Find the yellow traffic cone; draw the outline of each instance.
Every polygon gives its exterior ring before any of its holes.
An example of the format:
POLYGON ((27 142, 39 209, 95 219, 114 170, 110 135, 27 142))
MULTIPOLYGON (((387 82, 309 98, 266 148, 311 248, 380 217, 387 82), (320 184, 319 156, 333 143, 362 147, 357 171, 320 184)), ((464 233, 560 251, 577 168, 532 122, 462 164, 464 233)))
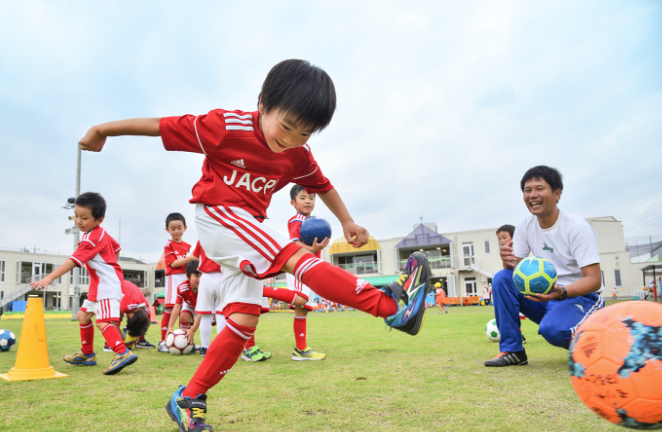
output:
POLYGON ((9 381, 27 381, 45 379, 63 378, 69 376, 58 372, 50 365, 46 335, 44 315, 42 298, 34 297, 29 297, 21 331, 15 367, 11 368, 8 374, 0 374, 0 378, 9 381))

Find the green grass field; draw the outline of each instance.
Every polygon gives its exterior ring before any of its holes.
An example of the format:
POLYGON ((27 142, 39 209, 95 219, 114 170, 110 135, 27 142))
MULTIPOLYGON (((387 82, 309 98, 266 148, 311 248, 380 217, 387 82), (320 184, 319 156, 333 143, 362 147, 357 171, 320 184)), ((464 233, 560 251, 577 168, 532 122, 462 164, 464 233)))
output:
MULTIPOLYGON (((483 332, 485 323, 494 316, 492 307, 455 307, 446 315, 439 315, 435 309, 430 309, 422 332, 416 337, 384 330, 383 321, 359 312, 311 314, 308 320, 308 345, 327 354, 327 360, 316 362, 295 362, 290 359, 293 345, 292 314, 268 314, 262 317, 256 335, 258 346, 274 355, 271 360, 259 363, 238 362, 229 375, 208 394, 208 422, 218 431, 325 430, 357 431, 390 430, 495 431, 593 431, 622 430, 591 413, 575 395, 568 377, 566 350, 552 347, 537 335, 537 326, 528 320, 523 322, 529 366, 486 369, 482 363, 498 353, 498 344, 488 341, 483 332)), ((197 355, 177 357, 150 350, 137 350, 139 361, 116 376, 102 376, 113 355, 102 351, 103 340, 99 332, 94 336, 98 365, 94 367, 71 366, 61 359, 64 355, 76 352, 80 346, 77 322, 49 319, 46 323, 51 363, 57 371, 68 374, 67 379, 9 383, 0 380, 0 398, 3 408, 0 430, 43 431, 177 431, 164 410, 164 405, 178 385, 186 384, 202 359, 197 355)), ((9 353, 0 353, 0 373, 6 373, 14 364, 17 351, 15 347, 9 353)), ((0 321, 0 328, 10 329, 20 337, 22 321, 0 321)), ((154 343, 159 339, 158 326, 152 326, 147 339, 154 343)))

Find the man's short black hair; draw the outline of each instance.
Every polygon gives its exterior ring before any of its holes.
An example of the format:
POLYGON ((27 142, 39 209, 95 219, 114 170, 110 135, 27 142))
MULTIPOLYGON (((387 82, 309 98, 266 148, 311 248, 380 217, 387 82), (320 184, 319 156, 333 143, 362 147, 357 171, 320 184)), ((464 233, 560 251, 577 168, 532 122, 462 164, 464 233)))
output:
POLYGON ((523 176, 520 184, 521 186, 521 190, 524 191, 525 183, 532 179, 542 179, 550 185, 553 192, 558 189, 563 190, 562 174, 556 169, 544 165, 540 165, 529 169, 523 176))
POLYGON ((129 335, 133 337, 137 337, 144 336, 147 332, 149 328, 150 324, 150 320, 148 315, 144 309, 140 309, 135 312, 131 318, 127 319, 127 330, 129 335))
POLYGON ((200 273, 198 270, 198 261, 196 260, 192 260, 187 263, 185 267, 185 271, 188 279, 189 277, 190 279, 191 274, 196 273, 200 273))
POLYGON ((97 220, 105 216, 106 207, 106 203, 104 198, 98 193, 91 192, 87 192, 78 196, 75 201, 75 205, 86 208, 90 209, 93 217, 97 220))
POLYGON ((173 221, 178 221, 176 220, 182 221, 183 225, 186 226, 186 222, 184 217, 182 214, 178 213, 172 213, 167 216, 166 221, 166 228, 168 228, 170 222, 173 221))
POLYGON ((264 82, 258 100, 258 107, 260 103, 266 114, 275 109, 279 109, 289 116, 294 124, 300 127, 310 128, 311 132, 321 131, 329 124, 336 109, 336 97, 334 84, 328 74, 319 67, 311 65, 308 61, 295 59, 291 59, 280 62, 271 69, 264 82))
POLYGON ((511 239, 514 238, 514 234, 515 228, 513 225, 505 224, 507 225, 503 225, 497 229, 496 233, 497 235, 501 232, 508 232, 510 235, 511 239))
POLYGON ((291 200, 295 200, 299 193, 303 191, 306 193, 308 193, 306 189, 302 186, 298 185, 294 184, 296 185, 293 185, 290 191, 290 196, 291 200))

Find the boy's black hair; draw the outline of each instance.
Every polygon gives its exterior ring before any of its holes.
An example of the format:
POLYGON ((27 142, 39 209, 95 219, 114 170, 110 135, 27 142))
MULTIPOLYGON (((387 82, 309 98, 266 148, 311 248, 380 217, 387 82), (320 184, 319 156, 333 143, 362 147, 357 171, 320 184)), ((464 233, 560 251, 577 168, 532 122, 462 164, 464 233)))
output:
POLYGON ((512 240, 513 237, 514 239, 514 234, 515 228, 513 225, 505 224, 507 225, 503 225, 497 229, 496 233, 497 235, 501 232, 508 232, 510 235, 512 240))
POLYGON ((192 273, 200 273, 198 270, 198 261, 196 260, 192 260, 187 263, 185 267, 185 271, 188 279, 190 277, 192 273))
POLYGON ((298 195, 301 191, 308 193, 306 189, 302 186, 298 185, 294 184, 296 185, 293 185, 290 191, 290 196, 291 200, 295 200, 298 195))
POLYGON ((312 132, 321 131, 329 124, 336 108, 336 97, 334 84, 328 74, 319 67, 311 65, 307 60, 291 59, 280 62, 271 69, 264 82, 258 100, 258 108, 261 103, 264 110, 267 114, 274 109, 281 109, 297 126, 310 128, 312 132))
POLYGON ((93 217, 97 220, 105 216, 106 207, 106 203, 104 198, 98 193, 91 192, 87 192, 78 196, 75 200, 75 205, 76 205, 90 209, 93 217))
POLYGON ((135 312, 131 318, 127 319, 127 330, 129 335, 133 337, 137 337, 144 336, 148 330, 150 325, 150 320, 148 315, 145 310, 141 309, 135 312))
POLYGON ((178 213, 172 213, 167 216, 166 221, 166 228, 168 228, 169 222, 174 221, 178 221, 176 220, 182 221, 183 225, 186 226, 186 222, 184 217, 182 214, 178 213))
POLYGON ((558 189, 563 190, 562 174, 556 169, 544 165, 540 165, 529 169, 522 178, 520 184, 522 192, 524 191, 525 183, 532 179, 542 179, 550 185, 553 192, 558 189))

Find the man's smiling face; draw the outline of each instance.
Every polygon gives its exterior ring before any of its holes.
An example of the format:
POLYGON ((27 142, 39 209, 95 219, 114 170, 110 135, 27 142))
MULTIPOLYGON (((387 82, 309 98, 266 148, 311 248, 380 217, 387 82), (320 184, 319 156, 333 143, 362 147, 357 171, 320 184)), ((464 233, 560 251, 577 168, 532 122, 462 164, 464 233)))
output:
POLYGON ((555 214, 557 210, 557 203, 560 198, 561 192, 561 188, 553 191, 550 185, 542 178, 534 178, 529 180, 525 184, 523 194, 524 202, 531 213, 539 218, 555 214))

